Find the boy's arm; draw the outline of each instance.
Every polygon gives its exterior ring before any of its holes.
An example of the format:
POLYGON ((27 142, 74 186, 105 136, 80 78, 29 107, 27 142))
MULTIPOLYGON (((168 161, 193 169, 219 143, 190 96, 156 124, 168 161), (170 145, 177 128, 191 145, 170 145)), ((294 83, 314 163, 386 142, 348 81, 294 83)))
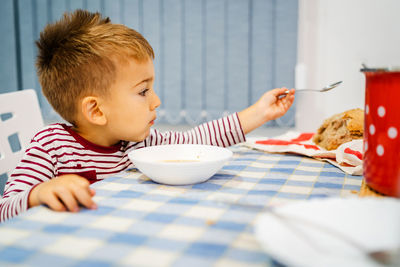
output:
POLYGON ((202 144, 226 147, 245 141, 245 137, 240 124, 239 118, 237 113, 235 113, 225 117, 202 124, 190 130, 183 132, 175 132, 171 131, 163 132, 153 129, 152 128, 150 134, 143 143, 145 146, 172 144, 202 144))
POLYGON ((23 157, 16 168, 14 169, 5 186, 3 197, 0 201, 0 221, 3 221, 12 217, 28 209, 28 199, 30 192, 37 184, 50 180, 54 175, 54 165, 51 157, 39 142, 32 140, 23 157))
POLYGON ((245 135, 266 122, 280 117, 285 114, 292 104, 294 100, 294 90, 292 89, 286 97, 280 98, 278 97, 284 94, 287 88, 278 88, 270 91, 266 93, 254 104, 241 112, 232 114, 228 116, 202 124, 190 130, 183 132, 176 132, 168 131, 162 133, 152 128, 150 134, 143 143, 146 146, 170 144, 206 144, 227 147, 245 141, 245 135))
POLYGON ((61 208, 58 209, 57 203, 65 202, 66 209, 72 210, 76 210, 76 206, 74 200, 78 200, 82 205, 92 207, 93 203, 90 197, 94 194, 93 190, 88 189, 87 180, 77 175, 67 175, 74 178, 69 177, 65 179, 60 179, 66 177, 54 178, 54 161, 50 155, 39 142, 32 140, 22 159, 9 178, 6 184, 3 196, 0 200, 0 222, 4 221, 26 210, 31 207, 42 204, 46 204, 56 210, 64 210, 61 208), (69 186, 64 184, 69 184, 74 179, 73 189, 69 186), (75 197, 71 200, 71 195, 75 197))
POLYGON ((279 98, 279 96, 284 95, 286 88, 278 88, 270 91, 264 94, 256 103, 249 107, 238 113, 239 119, 244 133, 246 134, 259 127, 268 121, 273 120, 282 116, 286 113, 293 103, 295 90, 294 89, 290 90, 288 94, 284 97, 279 98))

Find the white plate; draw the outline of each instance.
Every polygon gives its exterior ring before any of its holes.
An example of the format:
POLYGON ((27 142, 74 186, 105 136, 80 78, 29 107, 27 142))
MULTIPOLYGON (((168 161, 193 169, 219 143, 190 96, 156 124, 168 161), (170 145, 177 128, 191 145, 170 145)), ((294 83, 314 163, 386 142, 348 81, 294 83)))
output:
POLYGON ((218 171, 232 156, 232 152, 225 148, 215 146, 188 144, 180 144, 178 145, 170 145, 152 146, 139 149, 133 151, 128 154, 129 158, 139 170, 155 182, 172 185, 185 185, 198 183, 206 181, 218 171))
POLYGON ((321 229, 331 228, 335 233, 340 233, 371 251, 381 249, 392 249, 400 247, 400 200, 391 198, 353 198, 347 199, 329 198, 296 202, 275 208, 274 213, 293 218, 299 218, 299 220, 293 219, 283 220, 272 213, 263 213, 256 222, 255 233, 257 238, 267 253, 278 261, 289 266, 361 266, 365 267, 382 266, 369 258, 359 249, 338 237, 321 229), (302 223, 301 220, 311 222, 311 225, 302 223))

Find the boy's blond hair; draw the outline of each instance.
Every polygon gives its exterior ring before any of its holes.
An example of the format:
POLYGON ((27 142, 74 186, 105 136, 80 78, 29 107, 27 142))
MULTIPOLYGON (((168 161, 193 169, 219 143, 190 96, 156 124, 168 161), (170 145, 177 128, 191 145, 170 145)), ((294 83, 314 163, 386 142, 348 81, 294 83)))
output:
POLYGON ((65 13, 62 19, 52 24, 47 25, 41 33, 39 39, 36 43, 39 51, 36 64, 40 83, 44 94, 55 110, 68 122, 76 125, 77 104, 80 98, 90 94, 97 95, 106 94, 108 89, 116 79, 116 65, 125 60, 134 59, 140 62, 155 58, 153 49, 143 36, 134 30, 119 24, 112 24, 108 17, 104 18, 98 13, 93 13, 82 10, 77 10, 72 13, 65 13))

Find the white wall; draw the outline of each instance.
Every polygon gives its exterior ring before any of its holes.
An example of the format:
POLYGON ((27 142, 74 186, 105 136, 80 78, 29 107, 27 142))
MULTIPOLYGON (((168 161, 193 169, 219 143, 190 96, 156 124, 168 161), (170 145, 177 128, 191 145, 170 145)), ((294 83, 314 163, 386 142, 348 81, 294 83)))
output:
POLYGON ((348 109, 364 106, 365 80, 363 74, 359 71, 363 62, 371 67, 384 66, 400 66, 400 0, 299 0, 299 17, 298 66, 296 74, 296 87, 319 88, 329 83, 342 80, 343 84, 331 91, 324 93, 304 93, 296 95, 297 100, 296 121, 296 128, 300 131, 315 131, 325 118, 348 109))

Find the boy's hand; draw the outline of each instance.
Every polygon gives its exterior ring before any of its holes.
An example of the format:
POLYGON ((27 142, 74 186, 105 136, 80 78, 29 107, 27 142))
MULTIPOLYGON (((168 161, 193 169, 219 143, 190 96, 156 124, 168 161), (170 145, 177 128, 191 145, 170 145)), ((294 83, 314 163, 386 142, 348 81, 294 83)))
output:
POLYGON ((259 100, 254 104, 246 109, 238 113, 239 119, 243 130, 245 134, 246 134, 260 126, 268 121, 278 118, 282 116, 286 113, 293 103, 294 99, 295 90, 293 89, 289 90, 289 94, 285 95, 286 88, 278 88, 270 91, 261 96, 259 100))
POLYGON ((28 198, 29 207, 32 207, 44 204, 48 205, 52 210, 59 211, 68 211, 75 212, 79 211, 79 204, 80 204, 89 209, 95 209, 98 207, 92 199, 95 194, 95 190, 89 187, 89 182, 84 178, 80 176, 72 174, 64 175, 52 179, 46 182, 40 184, 33 188, 28 198))

